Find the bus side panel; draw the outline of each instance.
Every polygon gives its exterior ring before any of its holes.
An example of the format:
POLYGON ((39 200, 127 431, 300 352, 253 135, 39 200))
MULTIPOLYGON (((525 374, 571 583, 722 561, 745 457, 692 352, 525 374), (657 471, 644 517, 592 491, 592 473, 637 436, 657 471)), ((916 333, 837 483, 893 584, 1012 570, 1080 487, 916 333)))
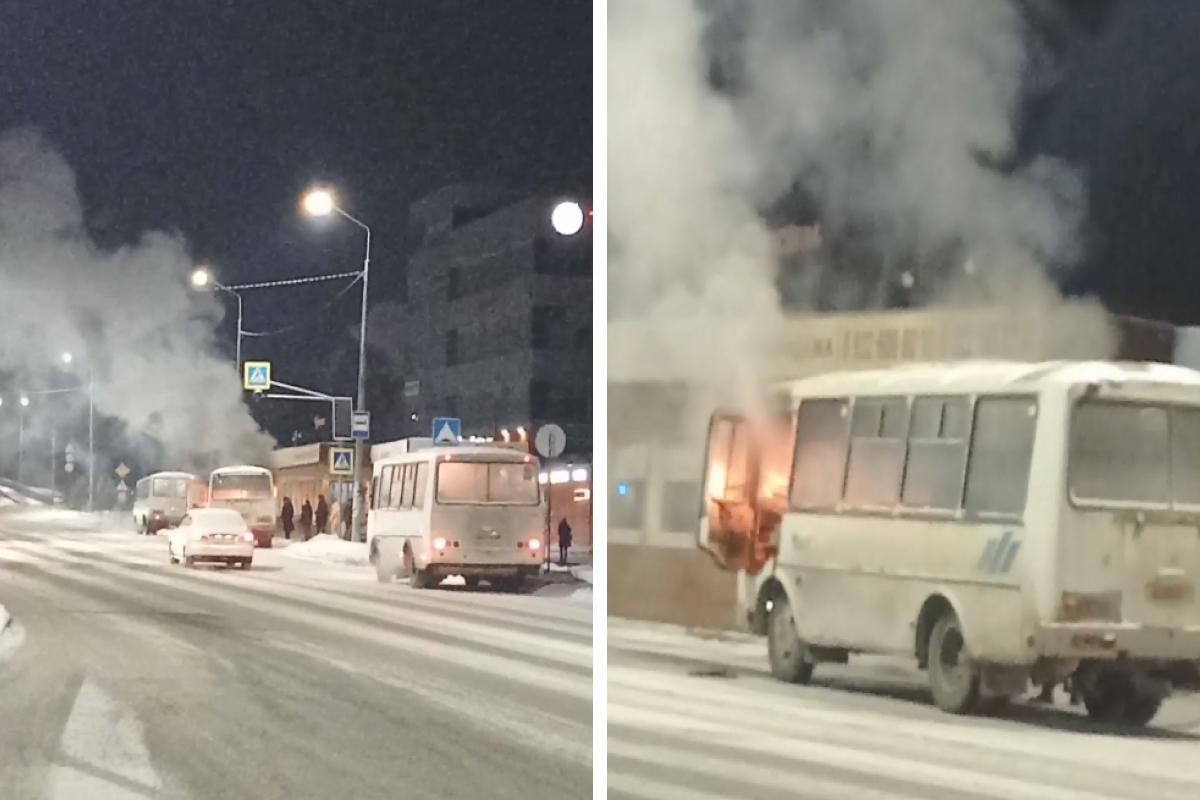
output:
POLYGON ((941 594, 959 612, 970 651, 978 658, 1012 662, 1024 658, 1021 642, 1027 622, 1021 590, 1018 535, 1005 526, 895 518, 891 516, 794 514, 786 515, 780 540, 779 571, 792 577, 797 623, 801 637, 818 644, 868 651, 913 652, 918 617, 927 600, 941 594))

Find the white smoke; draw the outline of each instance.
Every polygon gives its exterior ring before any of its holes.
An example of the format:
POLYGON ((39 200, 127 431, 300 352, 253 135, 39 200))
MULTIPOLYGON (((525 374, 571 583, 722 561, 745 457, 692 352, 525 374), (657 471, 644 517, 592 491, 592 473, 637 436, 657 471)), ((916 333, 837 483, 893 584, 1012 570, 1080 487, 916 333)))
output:
POLYGON ((262 461, 274 443, 250 418, 233 365, 214 355, 214 327, 222 315, 217 301, 192 294, 185 283, 192 262, 180 237, 151 231, 136 242, 111 251, 102 250, 89 238, 73 172, 61 156, 34 132, 16 131, 0 136, 0 369, 18 389, 31 390, 72 382, 46 365, 59 366, 63 351, 77 357, 70 370, 77 382, 92 374, 98 412, 122 420, 129 434, 149 436, 160 443, 166 463, 148 467, 192 466, 204 461, 262 461))
MULTIPOLYGON (((1078 258, 1084 196, 1081 177, 1066 164, 1049 158, 1015 160, 1016 122, 1028 82, 1040 68, 1029 55, 1027 22, 1016 2, 935 0, 656 1, 614 0, 609 4, 609 175, 611 222, 609 317, 654 321, 648 329, 669 330, 673 320, 686 319, 711 335, 638 340, 635 352, 610 351, 610 364, 626 359, 695 363, 697 378, 739 378, 722 368, 755 369, 746 356, 771 345, 781 315, 776 282, 778 254, 759 212, 797 180, 815 197, 823 234, 860 244, 883 261, 882 270, 847 256, 824 259, 825 307, 866 308, 878 307, 902 269, 914 271, 918 299, 943 303, 961 300, 1025 307, 1060 301, 1048 274, 1078 258)), ((1106 332, 1107 324, 1096 314, 1097 329, 1106 332)))

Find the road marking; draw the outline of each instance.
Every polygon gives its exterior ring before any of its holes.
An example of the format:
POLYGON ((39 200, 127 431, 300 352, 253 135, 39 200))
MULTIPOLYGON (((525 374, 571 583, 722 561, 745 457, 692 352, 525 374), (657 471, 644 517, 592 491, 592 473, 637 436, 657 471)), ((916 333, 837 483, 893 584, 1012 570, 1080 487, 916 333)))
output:
POLYGON ((103 800, 141 796, 157 797, 164 787, 153 767, 145 744, 143 727, 137 718, 91 680, 86 678, 80 687, 60 740, 60 752, 50 772, 46 796, 52 800, 74 800, 85 797, 89 800, 103 800))

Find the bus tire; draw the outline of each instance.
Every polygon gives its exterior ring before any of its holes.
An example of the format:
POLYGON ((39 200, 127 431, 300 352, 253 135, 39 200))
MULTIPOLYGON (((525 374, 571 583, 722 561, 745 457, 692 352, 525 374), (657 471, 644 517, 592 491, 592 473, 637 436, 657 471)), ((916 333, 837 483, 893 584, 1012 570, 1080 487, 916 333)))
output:
POLYGON ((185 550, 183 563, 186 568, 194 568, 196 563, 194 557, 187 555, 185 550))
POLYGON ((1098 722, 1136 727, 1142 727, 1149 723, 1157 713, 1161 705, 1162 697, 1146 690, 1139 690, 1136 682, 1131 675, 1115 668, 1103 669, 1083 683, 1082 692, 1083 703, 1091 719, 1098 722))
POLYGON ((773 600, 772 609, 768 612, 767 633, 767 643, 769 666, 774 677, 785 682, 806 684, 810 682, 814 668, 814 664, 809 657, 808 649, 797 633, 793 614, 787 596, 782 594, 773 600))
POLYGON ((411 587, 415 589, 428 589, 432 584, 432 580, 427 570, 421 570, 414 567, 409 571, 409 582, 411 587))
POLYGON ((384 559, 379 555, 377 551, 373 551, 374 555, 372 559, 375 569, 377 581, 385 584, 390 582, 394 576, 394 569, 384 563, 384 559))
POLYGON ((928 672, 931 691, 935 705, 944 711, 956 714, 972 713, 979 705, 979 670, 972 662, 967 651, 961 624, 953 611, 947 611, 935 623, 930 634, 928 653, 928 672))

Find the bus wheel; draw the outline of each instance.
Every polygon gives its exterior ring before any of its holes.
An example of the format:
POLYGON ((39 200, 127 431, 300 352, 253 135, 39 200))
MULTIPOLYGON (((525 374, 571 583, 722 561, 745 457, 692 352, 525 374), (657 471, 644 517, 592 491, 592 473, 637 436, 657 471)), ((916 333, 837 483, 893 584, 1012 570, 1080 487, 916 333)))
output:
POLYGON ((768 656, 771 672, 777 678, 783 681, 793 683, 809 683, 815 665, 808 657, 808 649, 797 633, 793 614, 786 595, 781 594, 773 599, 773 604, 768 614, 767 636, 768 656))
POLYGON ((384 563, 385 560, 377 554, 373 561, 378 582, 383 583, 389 583, 392 579, 394 575, 394 568, 384 563))
POLYGON ((419 570, 414 567, 409 572, 409 582, 411 587, 415 589, 425 589, 430 587, 433 582, 427 570, 419 570))
POLYGON ((478 588, 480 581, 480 577, 476 575, 474 576, 464 576, 464 582, 466 587, 473 590, 478 588))
POLYGON ((979 674, 966 649, 961 624, 953 612, 947 612, 935 624, 930 635, 928 652, 929 656, 928 671, 932 696, 936 705, 944 711, 957 714, 968 713, 976 709, 979 698, 979 674))
POLYGON ((185 550, 184 561, 184 566, 188 568, 195 568, 195 560, 193 556, 186 555, 186 551, 185 550))
POLYGON ((1163 697, 1145 688, 1140 688, 1132 675, 1122 670, 1110 668, 1102 670, 1082 683, 1082 698, 1090 718, 1098 722, 1139 727, 1146 725, 1158 713, 1163 697))

